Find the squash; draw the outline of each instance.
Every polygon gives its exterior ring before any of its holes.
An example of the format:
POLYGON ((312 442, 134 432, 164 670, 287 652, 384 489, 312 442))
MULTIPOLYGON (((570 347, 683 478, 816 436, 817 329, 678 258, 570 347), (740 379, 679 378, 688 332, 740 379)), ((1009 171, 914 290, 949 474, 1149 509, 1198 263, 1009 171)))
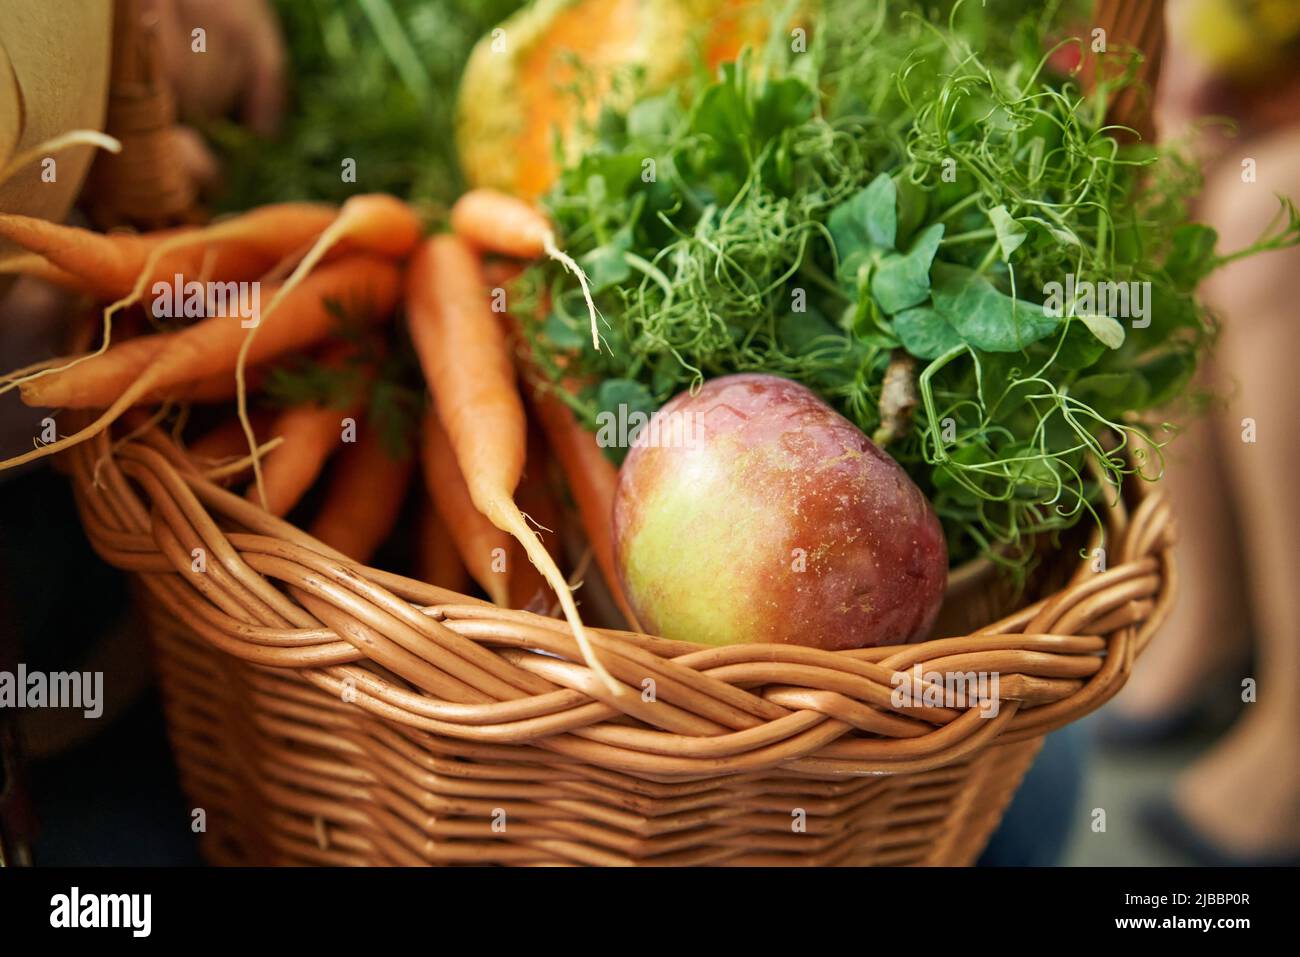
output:
POLYGON ((471 186, 496 188, 530 200, 547 191, 558 173, 557 133, 565 162, 579 155, 584 143, 574 134, 582 121, 594 122, 603 103, 628 101, 663 89, 702 62, 711 70, 736 57, 744 46, 762 44, 767 37, 766 4, 755 0, 541 0, 515 14, 479 41, 468 60, 458 94, 456 136, 462 168, 471 186))

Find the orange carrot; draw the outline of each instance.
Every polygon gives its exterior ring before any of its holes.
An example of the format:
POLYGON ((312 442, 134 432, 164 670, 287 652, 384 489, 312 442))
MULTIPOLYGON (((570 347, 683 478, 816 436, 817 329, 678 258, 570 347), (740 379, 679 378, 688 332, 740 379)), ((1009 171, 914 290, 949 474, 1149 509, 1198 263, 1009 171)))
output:
POLYGON ((584 659, 613 695, 622 694, 622 688, 602 665, 594 651, 566 580, 512 498, 523 470, 525 451, 525 419, 522 401, 517 390, 506 335, 489 309, 477 255, 456 236, 438 235, 419 246, 408 272, 406 303, 413 344, 434 397, 437 413, 444 427, 475 507, 500 529, 517 539, 556 593, 584 659))
MULTIPOLYGON (((166 389, 216 375, 229 375, 248 332, 237 317, 211 317, 179 332, 145 336, 121 344, 74 367, 22 383, 22 401, 31 406, 71 408, 102 408, 116 403, 130 390, 134 401, 166 389), (171 357, 164 366, 163 356, 171 357)), ((356 256, 323 267, 307 279, 270 319, 264 310, 261 324, 269 327, 249 355, 250 361, 259 362, 286 352, 298 350, 328 336, 337 322, 325 306, 325 299, 348 301, 357 297, 370 306, 375 317, 390 313, 397 300, 399 271, 386 259, 356 256)))
POLYGON ((193 279, 200 271, 210 248, 214 254, 210 278, 222 280, 253 280, 287 254, 316 238, 334 219, 338 212, 325 204, 287 203, 262 207, 204 228, 169 229, 147 234, 105 234, 15 214, 0 214, 0 236, 30 251, 77 280, 83 290, 105 299, 126 296, 140 281, 154 251, 171 244, 173 252, 160 254, 143 280, 146 288, 156 281, 172 281, 177 273, 193 279))
MULTIPOLYGON (((638 620, 624 594, 618 573, 612 536, 612 513, 618 478, 617 469, 599 448, 594 434, 582 427, 573 414, 555 395, 534 384, 528 390, 531 408, 564 475, 593 555, 610 594, 630 628, 641 631, 638 620)), ((534 383, 538 377, 516 322, 508 316, 504 326, 511 341, 523 378, 534 383)))
MULTIPOLYGON (((201 436, 188 446, 187 453, 196 468, 212 479, 226 485, 244 484, 251 469, 251 461, 242 422, 237 418, 233 418, 201 436)), ((267 454, 284 442, 279 438, 266 439, 274 415, 267 409, 258 409, 249 416, 256 435, 260 437, 262 453, 267 454)), ((136 407, 123 416, 124 421, 141 414, 142 410, 136 407)))
POLYGON ((599 351, 598 312, 592 298, 587 277, 577 262, 558 248, 550 222, 534 205, 502 192, 487 188, 478 188, 463 194, 452 207, 450 218, 453 232, 477 248, 521 258, 537 258, 545 255, 558 263, 577 279, 589 311, 593 346, 599 351))
POLYGON ((342 442, 345 418, 352 418, 353 410, 343 410, 315 404, 307 404, 286 409, 278 416, 269 431, 271 437, 283 437, 283 444, 267 457, 263 488, 250 487, 245 497, 254 502, 261 501, 268 512, 282 517, 292 509, 315 482, 330 455, 339 448, 342 442))
POLYGON ((558 399, 535 390, 533 394, 533 406, 555 456, 559 461, 579 512, 579 517, 597 564, 611 594, 630 627, 640 630, 636 617, 624 595, 618 573, 612 536, 612 512, 618 476, 616 468, 599 448, 594 435, 580 425, 570 411, 558 399))
MULTIPOLYGON (((187 451, 191 458, 198 460, 201 466, 242 454, 247 452, 247 444, 244 438, 241 423, 234 417, 211 429, 187 445, 187 451)), ((260 410, 252 414, 256 432, 264 435, 270 423, 270 416, 264 411, 260 410)))
MULTIPOLYGON (((23 402, 31 406, 54 408, 82 408, 107 407, 153 362, 178 333, 144 336, 124 341, 102 355, 93 357, 89 353, 64 357, 62 361, 69 362, 85 357, 85 361, 66 371, 55 372, 46 377, 27 380, 20 385, 23 402)), ((164 388, 177 383, 165 383, 164 388)))
MULTIPOLYGON (((558 553, 558 514, 555 503, 548 490, 547 460, 543 443, 534 430, 530 428, 528 436, 525 471, 516 494, 516 500, 553 557, 558 553)), ((551 606, 547 581, 529 559, 518 542, 513 542, 509 566, 510 607, 546 614, 551 606)))
POLYGON ((290 276, 278 289, 263 312, 262 321, 249 328, 236 357, 237 411, 245 429, 251 451, 255 485, 263 503, 267 504, 258 449, 247 418, 247 390, 244 375, 257 333, 269 315, 274 314, 281 303, 311 272, 332 249, 339 246, 396 258, 405 257, 421 238, 420 220, 407 205, 394 197, 381 194, 363 194, 352 197, 344 203, 335 219, 319 236, 290 276))
POLYGON ((426 501, 420 509, 420 524, 416 560, 418 577, 425 583, 463 594, 468 590, 469 576, 453 542, 449 531, 436 507, 426 501))
MULTIPOLYGON (((277 288, 261 315, 261 321, 248 328, 235 360, 238 411, 241 421, 247 419, 247 390, 243 375, 258 330, 286 298, 334 247, 395 258, 403 257, 420 238, 420 222, 408 206, 393 197, 370 193, 350 198, 319 233, 291 276, 277 288)), ((99 349, 57 368, 45 367, 20 376, 11 375, 1 391, 73 368, 105 353, 110 345, 113 314, 142 299, 156 268, 170 255, 185 249, 200 254, 200 271, 211 273, 210 251, 213 244, 232 240, 244 245, 256 245, 268 234, 276 234, 278 225, 271 213, 284 211, 284 207, 271 207, 199 229, 177 231, 151 247, 129 294, 105 309, 103 338, 99 349)), ((259 454, 250 429, 245 428, 253 458, 254 477, 259 489, 262 483, 259 454)), ((109 425, 113 418, 101 419, 77 435, 76 441, 83 441, 109 425)), ((301 247, 301 231, 275 247, 278 254, 301 247)), ((68 443, 58 443, 35 450, 34 457, 40 457, 68 443)), ((22 456, 0 464, 0 470, 29 459, 22 456)), ((97 243, 96 253, 111 258, 109 248, 97 243)), ((301 204, 292 204, 293 215, 301 215, 301 204)), ((320 221, 314 220, 306 234, 312 235, 320 221)), ((11 220, 10 225, 31 225, 11 220)), ((47 250, 52 257, 57 248, 47 250)), ((154 383, 142 391, 147 394, 154 383)), ((318 212, 319 207, 305 207, 318 212)))
POLYGON ((399 460, 389 455, 372 429, 366 429, 356 443, 349 445, 341 452, 333 470, 324 503, 310 526, 310 535, 359 562, 367 562, 393 529, 403 504, 413 465, 409 456, 399 460))
MULTIPOLYGON (((236 395, 236 384, 229 372, 222 372, 189 382, 157 391, 141 399, 140 404, 148 405, 163 401, 197 403, 209 403, 222 402, 230 399, 236 395)), ((272 364, 268 363, 248 370, 246 377, 250 389, 256 390, 262 383, 272 364)))
POLYGON ((117 395, 110 389, 108 408, 96 421, 72 435, 0 463, 2 471, 94 438, 142 397, 172 385, 189 382, 231 369, 245 353, 246 333, 262 329, 266 332, 253 356, 254 361, 304 346, 327 335, 334 322, 321 298, 360 296, 373 305, 377 315, 390 311, 396 301, 399 277, 397 268, 389 260, 355 255, 323 269, 314 278, 317 282, 304 284, 300 293, 287 301, 295 304, 272 316, 264 309, 259 326, 245 330, 235 318, 212 318, 171 336, 142 372, 133 367, 124 371, 105 354, 79 366, 78 371, 58 374, 72 376, 57 398, 37 385, 47 380, 24 383, 24 401, 32 405, 67 405, 74 396, 81 397, 83 408, 104 405, 104 392, 97 393, 91 402, 80 396, 80 371, 94 362, 106 361, 110 363, 99 378, 116 383, 117 395))
POLYGON ((74 292, 86 292, 86 284, 77 276, 54 265, 43 257, 32 253, 26 253, 7 258, 0 262, 0 275, 23 275, 42 280, 74 292))
MULTIPOLYGON (((305 403, 285 409, 277 415, 270 429, 271 438, 281 438, 281 445, 269 457, 262 479, 247 490, 246 497, 279 517, 287 514, 316 481, 329 457, 344 443, 356 443, 358 435, 357 417, 361 404, 360 400, 353 400, 349 406, 341 408, 332 404, 305 403)), ((323 366, 338 370, 353 360, 357 349, 350 343, 339 343, 327 349, 321 359, 323 366)), ((240 419, 251 447, 257 438, 248 438, 252 419, 245 413, 240 419)))
POLYGON ((554 239, 552 228, 546 217, 533 205, 503 192, 488 188, 477 188, 464 193, 453 205, 450 215, 451 226, 455 233, 479 248, 518 258, 531 259, 545 255, 548 238, 554 239))
POLYGON ((495 603, 504 607, 509 605, 508 565, 511 537, 495 526, 475 507, 446 433, 434 409, 425 415, 422 439, 422 456, 423 472, 427 490, 467 571, 495 603))

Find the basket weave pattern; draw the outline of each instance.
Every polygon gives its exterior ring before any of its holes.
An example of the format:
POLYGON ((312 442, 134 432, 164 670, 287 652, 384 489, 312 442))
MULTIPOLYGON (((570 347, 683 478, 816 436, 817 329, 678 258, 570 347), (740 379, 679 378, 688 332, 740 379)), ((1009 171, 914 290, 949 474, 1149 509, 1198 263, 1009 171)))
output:
MULTIPOLYGON (((707 648, 623 632, 591 630, 603 662, 628 690, 615 700, 585 666, 565 622, 498 607, 347 560, 301 531, 208 480, 168 437, 153 431, 114 444, 104 435, 67 453, 82 519, 95 548, 109 563, 133 573, 155 646, 173 746, 192 803, 206 812, 205 852, 214 862, 370 864, 967 864, 978 855, 1047 732, 1092 711, 1116 692, 1171 600, 1170 520, 1157 492, 1137 487, 1108 511, 1108 570, 1096 573, 1073 552, 1058 553, 1061 589, 969 634, 910 645, 839 652, 772 644, 707 648), (981 717, 980 707, 892 706, 892 677, 920 663, 925 671, 998 673, 1000 706, 996 717, 981 717)), ((967 617, 990 621, 977 595, 967 617)))

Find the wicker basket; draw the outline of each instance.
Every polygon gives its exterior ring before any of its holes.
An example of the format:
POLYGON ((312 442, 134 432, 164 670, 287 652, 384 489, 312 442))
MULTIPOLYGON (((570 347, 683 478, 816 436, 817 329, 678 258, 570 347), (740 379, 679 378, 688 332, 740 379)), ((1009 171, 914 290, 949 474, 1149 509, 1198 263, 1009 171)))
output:
MULTIPOLYGON (((1087 713, 1116 693, 1171 600, 1170 520, 1158 493, 1137 481, 1108 513, 1108 569, 1097 573, 1070 548, 1058 551, 1046 575, 1064 583, 1043 599, 961 636, 904 646, 837 652, 774 644, 705 648, 625 632, 592 631, 603 660, 629 691, 615 701, 585 666, 564 622, 497 607, 383 571, 361 567, 206 478, 169 438, 156 431, 111 445, 106 436, 67 453, 79 507, 92 544, 109 563, 133 573, 155 646, 171 737, 186 792, 206 814, 205 853, 213 862, 251 864, 968 864, 979 854, 1046 733, 1087 713), (925 671, 999 673, 999 711, 985 718, 979 708, 893 707, 891 677, 920 663, 925 671), (195 549, 204 549, 207 571, 195 572, 195 549), (654 701, 641 693, 645 678, 654 680, 654 701)), ((997 591, 976 584, 947 605, 948 618, 980 619, 997 591)))
MULTIPOLYGON (((603 661, 629 690, 615 701, 584 664, 564 622, 498 607, 351 561, 207 479, 171 440, 157 430, 112 443, 106 434, 65 454, 85 528, 101 557, 132 574, 156 652, 171 739, 186 792, 205 813, 204 854, 216 864, 728 864, 965 865, 977 858, 1047 733, 1097 708, 1122 688, 1136 655, 1163 618, 1172 598, 1171 522, 1157 490, 1133 481, 1107 513, 1108 570, 1094 572, 1073 547, 1047 555, 1026 606, 976 568, 954 574, 937 634, 953 636, 907 646, 836 652, 773 644, 707 648, 624 632, 592 630, 603 661), (919 664, 924 671, 997 673, 1000 708, 984 718, 979 707, 893 706, 893 678, 919 664), (195 548, 204 550, 206 571, 195 572, 195 548), (642 697, 646 678, 654 680, 654 701, 642 697)), ((1125 25, 1127 6, 1103 0, 1097 13, 1120 37, 1156 35, 1160 16, 1125 25)), ((130 151, 141 162, 161 147, 155 146, 130 151)))

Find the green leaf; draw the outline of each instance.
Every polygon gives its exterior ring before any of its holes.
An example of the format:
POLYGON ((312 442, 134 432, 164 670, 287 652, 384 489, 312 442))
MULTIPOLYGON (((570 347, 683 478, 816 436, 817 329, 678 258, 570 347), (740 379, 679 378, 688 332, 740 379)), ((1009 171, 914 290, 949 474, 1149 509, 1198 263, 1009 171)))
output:
POLYGON ((957 478, 955 466, 974 466, 987 464, 993 459, 986 448, 976 443, 968 443, 949 449, 947 461, 934 467, 930 476, 936 492, 950 497, 957 502, 968 505, 976 505, 980 499, 957 478))
MULTIPOLYGON (((716 150, 728 160, 742 164, 747 158, 745 154, 748 146, 750 124, 742 91, 743 75, 738 74, 735 62, 722 65, 722 81, 705 89, 694 105, 689 122, 693 131, 712 140, 716 150)), ((735 172, 744 172, 738 168, 735 172)))
POLYGON ((1042 494, 1042 490, 1049 490, 1053 488, 1058 477, 1057 471, 1050 459, 1043 458, 1031 441, 1021 441, 999 449, 1000 457, 1009 460, 1020 459, 1014 466, 1017 485, 1027 485, 1028 489, 1018 490, 1020 494, 1028 493, 1036 498, 1042 494))
POLYGON ((1046 314, 1042 306, 1007 296, 997 289, 983 276, 967 268, 937 261, 932 270, 932 296, 934 305, 965 342, 979 349, 990 352, 1006 352, 1017 351, 1049 335, 1057 328, 1059 320, 1046 314))
POLYGON ((589 342, 589 338, 578 331, 553 310, 548 315, 542 325, 541 332, 546 339, 556 350, 565 351, 576 349, 580 349, 589 342))
POLYGON ((1123 326, 1114 318, 1104 315, 1080 314, 1076 317, 1081 320, 1098 340, 1111 349, 1118 349, 1123 345, 1125 338, 1125 331, 1123 326))
POLYGON ((1169 352, 1154 357, 1140 364, 1136 370, 1146 379, 1149 391, 1145 401, 1149 407, 1159 407, 1173 400, 1182 390, 1191 378, 1195 368, 1195 361, 1193 356, 1185 352, 1169 352))
POLYGON ((668 136, 672 128, 672 121, 676 113, 677 105, 672 96, 660 95, 639 100, 628 111, 626 125, 629 138, 639 139, 668 136))
POLYGON ((999 205, 990 210, 988 216, 994 227, 1004 261, 1010 261, 1012 255, 1023 243, 1027 237, 1027 231, 1024 226, 1015 220, 1004 205, 999 205))
POLYGON ((938 310, 928 306, 920 306, 899 313, 894 317, 893 328, 904 348, 912 355, 924 359, 933 359, 963 344, 963 339, 938 310))
POLYGON ((929 198, 926 192, 905 178, 895 181, 897 214, 896 235, 896 243, 912 236, 926 222, 926 214, 929 207, 929 198))
POLYGON ((1072 230, 1060 226, 1040 217, 1030 216, 1021 217, 1021 222, 1030 222, 1040 227, 1060 243, 1065 245, 1078 246, 1082 245, 1078 237, 1072 230))
MULTIPOLYGON (((612 421, 621 423, 633 422, 632 415, 636 412, 644 413, 646 420, 657 410, 658 404, 644 384, 637 381, 623 378, 605 379, 595 392, 596 415, 605 413, 612 417, 612 421)), ((616 444, 604 448, 606 456, 617 464, 621 464, 629 449, 616 444)), ((635 438, 629 434, 628 439, 635 438)))
POLYGON ((632 247, 632 232, 630 226, 623 226, 607 242, 583 255, 579 261, 588 278, 593 293, 597 293, 626 280, 632 271, 623 254, 632 247))
POLYGON ((785 350, 792 356, 806 355, 820 347, 845 343, 846 338, 843 332, 830 322, 816 310, 810 309, 802 313, 789 312, 782 315, 778 321, 777 328, 778 337, 785 350))
POLYGON ((812 118, 814 114, 818 98, 816 91, 803 79, 791 75, 775 80, 768 80, 762 87, 753 104, 752 110, 754 135, 758 143, 763 144, 781 134, 787 129, 796 127, 812 118))
POLYGON ((596 391, 596 402, 599 411, 608 412, 618 416, 620 406, 625 406, 628 415, 635 411, 642 411, 648 416, 653 414, 658 405, 645 385, 637 381, 623 378, 605 379, 596 391))
POLYGON ((897 229, 896 190, 893 180, 886 174, 880 174, 871 183, 830 212, 827 224, 832 237, 840 265, 840 279, 855 277, 860 266, 873 250, 893 250, 897 229))
POLYGON ((1107 351, 1107 347, 1098 339, 1084 322, 1077 316, 1066 320, 1064 337, 1057 352, 1056 363, 1063 370, 1071 371, 1086 369, 1096 364, 1107 351))
POLYGON ((589 200, 596 204, 602 204, 623 196, 635 193, 642 185, 641 172, 644 155, 628 152, 618 153, 589 153, 584 156, 575 170, 567 175, 582 183, 589 200))
POLYGON ((1075 382, 1072 392, 1076 399, 1094 404, 1100 407, 1127 410, 1136 410, 1146 406, 1150 392, 1149 386, 1144 376, 1135 370, 1125 372, 1101 373, 1081 378, 1075 382))
POLYGON ((1202 311, 1191 288, 1181 290, 1170 284, 1153 282, 1147 304, 1147 315, 1150 325, 1144 328, 1130 327, 1128 341, 1149 344, 1165 343, 1183 329, 1198 330, 1202 329, 1202 311))
MULTIPOLYGON (((818 99, 816 92, 805 80, 791 76, 761 81, 751 81, 752 67, 747 56, 743 54, 738 61, 722 65, 720 82, 707 87, 697 99, 691 113, 690 127, 705 146, 694 159, 699 178, 707 180, 712 188, 705 191, 720 203, 728 200, 751 175, 753 162, 771 141, 785 136, 787 131, 812 119, 818 99)), ((789 156, 779 149, 769 155, 764 169, 780 180, 789 177, 789 156)))
POLYGON ((882 258, 871 276, 870 289, 881 309, 888 314, 895 314, 906 308, 920 304, 930 296, 930 269, 944 233, 944 224, 936 223, 927 228, 916 240, 907 253, 892 253, 882 258))

